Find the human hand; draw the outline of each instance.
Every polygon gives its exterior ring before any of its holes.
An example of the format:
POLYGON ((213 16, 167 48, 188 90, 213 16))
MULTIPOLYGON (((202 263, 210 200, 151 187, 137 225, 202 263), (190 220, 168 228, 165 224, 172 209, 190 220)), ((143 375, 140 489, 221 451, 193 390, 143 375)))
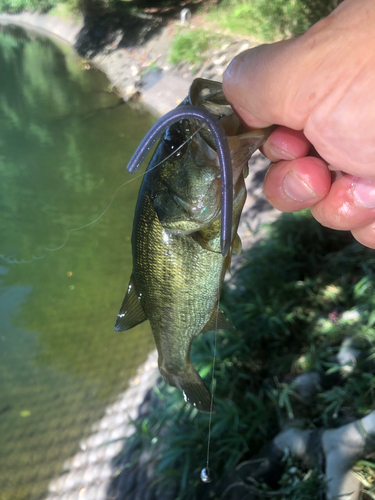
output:
POLYGON ((375 12, 373 0, 345 0, 330 16, 316 24, 300 37, 268 45, 263 45, 242 53, 232 61, 224 75, 223 90, 235 111, 249 127, 264 127, 273 124, 280 125, 271 135, 263 148, 263 153, 274 162, 266 177, 264 187, 266 196, 275 207, 283 211, 296 211, 310 206, 313 215, 321 224, 339 230, 350 230, 356 239, 367 246, 375 248, 375 12))

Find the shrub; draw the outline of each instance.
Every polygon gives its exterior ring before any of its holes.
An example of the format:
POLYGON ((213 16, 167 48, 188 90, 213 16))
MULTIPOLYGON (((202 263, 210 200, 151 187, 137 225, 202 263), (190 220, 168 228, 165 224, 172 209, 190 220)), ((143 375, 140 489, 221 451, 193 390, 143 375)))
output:
POLYGON ((0 0, 0 11, 12 13, 16 13, 22 11, 36 11, 45 12, 49 10, 57 4, 61 2, 61 0, 0 0))
POLYGON ((205 53, 214 43, 225 37, 211 33, 203 29, 185 30, 187 29, 179 31, 175 36, 171 48, 169 59, 172 64, 185 63, 195 64, 199 65, 203 62, 205 53))

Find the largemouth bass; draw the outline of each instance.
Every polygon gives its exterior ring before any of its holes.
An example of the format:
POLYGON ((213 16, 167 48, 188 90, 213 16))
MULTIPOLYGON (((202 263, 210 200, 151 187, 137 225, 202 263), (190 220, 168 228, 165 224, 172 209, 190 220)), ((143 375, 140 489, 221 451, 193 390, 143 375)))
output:
POLYGON ((221 217, 222 189, 218 150, 209 127, 193 117, 170 125, 162 137, 149 164, 140 189, 134 217, 132 237, 133 269, 128 288, 115 325, 117 331, 127 330, 149 318, 158 353, 159 372, 167 383, 182 390, 186 400, 201 411, 208 412, 212 409, 210 392, 190 361, 190 350, 193 338, 203 332, 221 328, 231 328, 231 324, 217 307, 225 272, 230 268, 231 254, 240 251, 241 243, 237 231, 240 217, 246 196, 244 178, 247 174, 247 164, 251 154, 264 143, 271 129, 246 132, 226 100, 220 83, 196 78, 192 85, 188 97, 183 101, 178 109, 191 105, 203 107, 220 120, 228 140, 232 163, 233 185, 233 205, 229 246, 229 252, 222 252, 221 237, 221 217))

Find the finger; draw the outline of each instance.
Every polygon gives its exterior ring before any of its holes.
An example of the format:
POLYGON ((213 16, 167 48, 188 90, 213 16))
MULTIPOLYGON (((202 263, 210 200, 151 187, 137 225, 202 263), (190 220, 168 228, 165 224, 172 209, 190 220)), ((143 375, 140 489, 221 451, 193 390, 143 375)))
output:
MULTIPOLYGON (((287 53, 291 40, 268 45, 262 45, 241 53, 233 59, 223 76, 223 90, 229 102, 245 123, 251 127, 259 128, 268 126, 272 124, 279 124, 288 125, 283 119, 282 109, 284 105, 286 84, 283 67, 288 61, 282 56, 284 47, 287 53), (277 83, 273 76, 277 75, 277 83)), ((293 123, 291 128, 296 128, 293 123)))
POLYGON ((369 224, 356 229, 352 230, 352 233, 355 239, 362 244, 367 247, 375 249, 375 221, 374 221, 369 224))
POLYGON ((270 136, 262 148, 262 153, 272 161, 276 162, 280 160, 290 160, 303 157, 307 155, 311 147, 309 142, 301 131, 297 131, 284 127, 277 127, 275 131, 270 136))
POLYGON ((264 183, 264 191, 267 198, 273 206, 279 210, 286 212, 297 211, 314 205, 324 198, 329 191, 331 183, 331 178, 330 173, 326 165, 322 160, 312 157, 304 157, 304 158, 288 161, 281 161, 271 167, 267 173, 264 183))
MULTIPOLYGON (((328 18, 313 27, 300 37, 271 44, 259 46, 241 53, 233 59, 223 76, 223 90, 229 102, 246 124, 252 127, 263 127, 272 124, 283 125, 296 130, 303 130, 313 112, 333 90, 339 89, 340 96, 344 89, 344 83, 340 79, 340 74, 332 70, 343 57, 341 36, 326 36, 335 31, 334 18, 328 18)), ((328 111, 323 106, 324 112, 328 111)))
POLYGON ((375 181, 360 178, 349 175, 344 175, 334 181, 327 196, 312 207, 312 215, 323 225, 334 229, 343 230, 352 230, 360 228, 371 223, 375 218, 375 181))

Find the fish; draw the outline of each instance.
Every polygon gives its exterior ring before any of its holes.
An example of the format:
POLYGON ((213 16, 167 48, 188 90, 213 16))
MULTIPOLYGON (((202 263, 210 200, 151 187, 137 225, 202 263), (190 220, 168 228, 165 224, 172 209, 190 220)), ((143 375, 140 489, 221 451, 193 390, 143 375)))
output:
MULTIPOLYGON (((208 413, 215 410, 210 392, 190 360, 190 351, 193 339, 199 334, 217 329, 232 329, 232 325, 218 306, 221 289, 226 271, 230 269, 231 256, 241 250, 241 241, 237 233, 239 221, 246 197, 245 177, 248 172, 248 159, 263 144, 271 132, 271 128, 249 131, 245 129, 224 96, 221 83, 203 79, 194 79, 189 94, 171 116, 167 124, 161 120, 155 127, 156 135, 162 130, 163 134, 148 165, 138 196, 133 223, 132 244, 133 270, 126 293, 115 323, 115 331, 126 331, 148 319, 157 346, 159 371, 165 381, 183 392, 185 400, 201 411, 208 413), (214 128, 218 122, 224 135, 218 138, 214 128)), ((139 164, 151 146, 146 140, 128 165, 139 164)))

